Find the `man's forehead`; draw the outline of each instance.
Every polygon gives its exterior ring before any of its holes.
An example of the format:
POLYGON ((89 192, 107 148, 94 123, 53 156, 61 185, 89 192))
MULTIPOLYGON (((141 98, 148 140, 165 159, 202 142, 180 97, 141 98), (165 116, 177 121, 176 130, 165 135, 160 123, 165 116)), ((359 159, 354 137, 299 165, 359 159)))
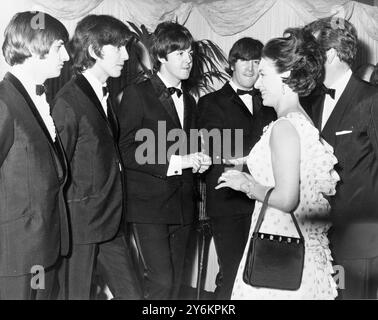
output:
POLYGON ((237 59, 237 61, 248 62, 252 62, 250 61, 255 62, 256 62, 260 63, 261 59, 256 59, 252 58, 254 59, 248 59, 241 58, 237 59))

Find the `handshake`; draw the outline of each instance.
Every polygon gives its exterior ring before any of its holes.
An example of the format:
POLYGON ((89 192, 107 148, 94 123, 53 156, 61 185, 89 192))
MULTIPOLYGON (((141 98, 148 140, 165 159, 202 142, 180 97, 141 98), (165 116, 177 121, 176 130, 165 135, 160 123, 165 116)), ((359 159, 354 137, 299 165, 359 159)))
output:
POLYGON ((202 173, 209 169, 212 163, 211 159, 209 156, 202 152, 199 152, 191 154, 183 156, 182 157, 182 169, 186 169, 191 168, 193 173, 202 173))

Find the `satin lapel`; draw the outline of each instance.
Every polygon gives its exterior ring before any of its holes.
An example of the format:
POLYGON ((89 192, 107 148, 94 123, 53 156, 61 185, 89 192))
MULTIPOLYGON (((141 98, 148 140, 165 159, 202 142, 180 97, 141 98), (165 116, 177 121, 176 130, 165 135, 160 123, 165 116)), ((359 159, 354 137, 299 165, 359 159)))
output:
POLYGON ((46 137, 51 145, 55 148, 54 143, 48 130, 34 103, 30 97, 26 90, 20 81, 14 76, 10 73, 7 73, 4 78, 11 82, 21 94, 26 102, 29 108, 36 119, 46 137))
MULTIPOLYGON (((56 168, 57 174, 60 179, 65 178, 67 166, 65 162, 65 158, 64 151, 62 151, 62 155, 53 141, 49 132, 33 101, 32 100, 24 87, 20 81, 14 76, 10 73, 7 73, 4 78, 13 84, 13 85, 23 97, 26 103, 36 120, 42 130, 48 141, 53 152, 53 156, 55 160, 56 164, 56 168)), ((59 139, 59 138, 57 133, 57 138, 55 139, 59 139)))
POLYGON ((111 124, 109 122, 108 118, 105 113, 102 105, 92 87, 86 79, 82 74, 80 74, 76 76, 76 80, 75 81, 78 86, 83 92, 90 100, 97 110, 101 115, 106 123, 112 135, 113 135, 113 132, 111 124))
POLYGON ((64 181, 63 180, 64 184, 67 178, 68 169, 68 165, 67 158, 66 158, 62 142, 61 143, 61 139, 58 133, 57 134, 56 136, 55 147, 57 151, 57 155, 61 164, 62 170, 62 178, 64 181))
POLYGON ((324 106, 325 96, 324 94, 322 95, 318 95, 314 97, 315 100, 312 106, 311 105, 312 111, 312 119, 316 128, 320 131, 321 131, 322 121, 322 117, 324 106))
POLYGON ((108 120, 110 123, 113 131, 113 135, 118 141, 119 130, 118 121, 116 116, 113 110, 113 106, 110 100, 110 97, 109 97, 107 102, 108 108, 108 120))
POLYGON ((262 102, 261 95, 259 94, 254 96, 253 97, 253 115, 257 115, 260 111, 262 107, 262 102))
POLYGON ((247 107, 240 98, 234 90, 230 85, 229 83, 226 83, 222 89, 223 89, 223 93, 227 96, 228 96, 231 101, 232 104, 236 105, 243 110, 243 112, 247 114, 250 117, 252 117, 252 115, 250 111, 249 111, 247 107))
POLYGON ((187 93, 184 92, 183 94, 184 104, 184 131, 189 132, 189 130, 191 129, 192 117, 192 113, 191 107, 192 109, 191 100, 187 93))
POLYGON ((355 92, 357 88, 357 82, 353 75, 352 76, 337 103, 328 120, 323 129, 322 134, 326 141, 333 146, 335 146, 335 139, 336 141, 335 132, 336 132, 340 122, 347 110, 348 110, 353 106, 354 102, 354 97, 356 97, 355 92))
POLYGON ((176 109, 173 100, 166 87, 159 77, 157 75, 153 75, 151 78, 151 82, 157 94, 157 96, 159 100, 174 123, 176 127, 182 128, 176 109))

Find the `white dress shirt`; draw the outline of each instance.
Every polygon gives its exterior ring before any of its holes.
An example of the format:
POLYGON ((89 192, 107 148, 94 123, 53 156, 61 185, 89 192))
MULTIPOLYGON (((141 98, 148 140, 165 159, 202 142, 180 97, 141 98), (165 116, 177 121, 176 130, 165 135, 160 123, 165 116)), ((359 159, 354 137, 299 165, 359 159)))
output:
POLYGON ((50 113, 50 106, 47 102, 46 98, 46 94, 44 92, 40 97, 36 93, 36 85, 41 85, 36 83, 31 77, 22 70, 15 67, 10 71, 22 84, 31 98, 41 117, 53 141, 55 142, 56 136, 56 130, 55 125, 50 113))
MULTIPOLYGON (((172 97, 176 110, 178 117, 180 121, 181 127, 184 128, 184 104, 183 95, 180 96, 180 99, 177 95, 177 93, 175 93, 170 97, 172 97)), ((159 71, 157 74, 167 88, 173 87, 163 76, 159 71)), ((182 91, 182 86, 181 81, 178 87, 176 87, 176 88, 182 91)))
MULTIPOLYGON (((247 94, 243 95, 239 95, 239 97, 243 102, 253 116, 253 99, 251 95, 247 94)), ((231 79, 229 83, 230 85, 236 93, 238 89, 241 90, 245 91, 245 89, 239 88, 231 79)), ((249 89, 252 90, 253 88, 249 89)))
POLYGON ((352 71, 350 69, 332 85, 331 84, 330 89, 335 89, 335 96, 333 100, 328 94, 325 97, 325 98, 322 116, 321 129, 323 130, 324 127, 334 109, 336 105, 347 85, 352 75, 352 71))
POLYGON ((94 76, 90 70, 90 68, 82 73, 83 75, 87 80, 93 89, 96 94, 97 97, 101 104, 106 115, 108 116, 107 111, 107 100, 109 96, 108 92, 104 97, 103 92, 103 87, 106 87, 107 85, 106 83, 102 83, 94 76))
MULTIPOLYGON (((168 176, 182 175, 182 160, 181 156, 176 155, 172 155, 170 159, 169 160, 169 165, 167 173, 167 177, 168 176)), ((179 99, 176 92, 171 96, 172 97, 180 122, 182 129, 184 126, 184 104, 183 95, 181 95, 179 99)), ((167 88, 173 87, 163 76, 159 71, 157 74, 167 88)), ((181 82, 180 84, 177 88, 181 90, 182 92, 182 87, 181 82)))

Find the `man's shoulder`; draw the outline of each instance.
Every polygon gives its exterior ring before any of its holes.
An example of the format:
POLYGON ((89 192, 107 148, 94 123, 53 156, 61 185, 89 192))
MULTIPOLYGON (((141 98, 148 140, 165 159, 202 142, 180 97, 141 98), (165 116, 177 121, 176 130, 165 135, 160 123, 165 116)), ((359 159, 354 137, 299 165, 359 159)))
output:
POLYGON ((209 103, 214 102, 224 102, 224 99, 227 97, 231 97, 232 95, 232 91, 230 90, 234 90, 227 84, 220 88, 220 89, 206 94, 202 96, 199 100, 199 102, 205 102, 209 103))
POLYGON ((2 80, 0 83, 0 101, 1 101, 3 105, 14 105, 16 104, 15 99, 17 96, 19 97, 23 96, 21 94, 10 82, 6 80, 2 80))
POLYGON ((61 89, 60 89, 56 95, 56 99, 66 97, 71 97, 73 98, 78 95, 77 94, 79 88, 76 82, 76 78, 74 75, 69 81, 65 83, 61 89))
POLYGON ((53 111, 59 108, 71 109, 75 111, 75 113, 79 111, 80 107, 83 103, 83 101, 87 101, 84 97, 85 95, 76 82, 75 75, 59 90, 51 104, 51 107, 53 111))

